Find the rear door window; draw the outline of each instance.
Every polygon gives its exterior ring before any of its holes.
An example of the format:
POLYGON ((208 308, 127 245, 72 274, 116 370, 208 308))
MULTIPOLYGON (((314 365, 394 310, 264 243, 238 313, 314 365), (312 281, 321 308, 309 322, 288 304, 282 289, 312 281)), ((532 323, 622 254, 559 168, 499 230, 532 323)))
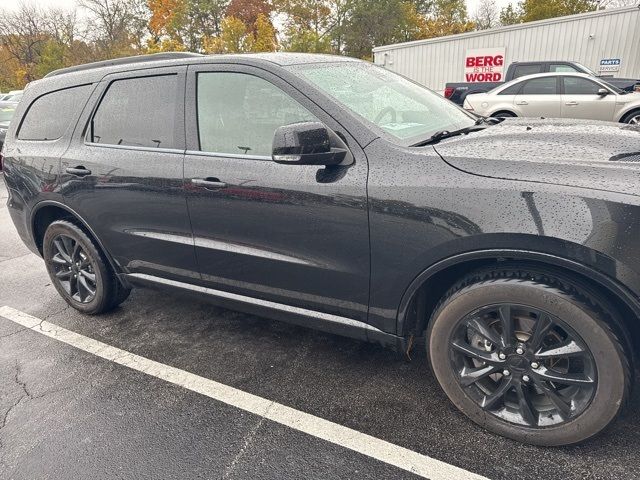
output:
POLYGON ((92 120, 89 134, 91 143, 125 146, 164 148, 176 148, 176 129, 178 85, 178 78, 176 74, 120 79, 112 82, 105 93, 92 120))
POLYGON ((513 85, 504 89, 497 94, 499 95, 517 95, 522 87, 522 83, 517 83, 513 85))
POLYGON ((23 120, 18 133, 18 140, 56 140, 62 137, 67 129, 76 118, 79 109, 83 107, 89 95, 91 85, 84 85, 48 93, 37 98, 30 106, 23 120))
POLYGON ((558 93, 557 88, 557 81, 555 76, 553 77, 544 77, 536 78, 526 81, 522 88, 520 95, 553 95, 558 93))

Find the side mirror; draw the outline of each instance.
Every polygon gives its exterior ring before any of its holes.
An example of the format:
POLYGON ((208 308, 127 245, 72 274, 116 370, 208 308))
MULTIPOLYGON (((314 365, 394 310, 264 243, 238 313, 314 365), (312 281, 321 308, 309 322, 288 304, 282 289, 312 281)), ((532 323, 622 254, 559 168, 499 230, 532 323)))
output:
POLYGON ((609 90, 608 90, 604 88, 599 88, 597 92, 598 95, 603 97, 608 95, 610 93, 609 90))
POLYGON ((330 134, 326 126, 319 122, 301 122, 279 127, 275 132, 272 147, 272 158, 275 163, 305 165, 337 165, 343 162, 348 151, 340 148, 332 148, 330 134))

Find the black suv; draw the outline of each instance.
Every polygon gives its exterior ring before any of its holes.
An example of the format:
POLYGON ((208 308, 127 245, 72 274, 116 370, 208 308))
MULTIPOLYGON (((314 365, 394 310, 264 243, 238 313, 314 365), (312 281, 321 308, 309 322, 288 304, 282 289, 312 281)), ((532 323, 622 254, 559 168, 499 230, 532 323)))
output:
POLYGON ((55 287, 69 304, 88 315, 104 312, 126 300, 132 286, 164 287, 199 294, 221 305, 382 344, 407 352, 424 337, 433 373, 452 402, 471 419, 497 433, 532 444, 553 445, 576 443, 597 434, 614 420, 629 397, 639 336, 640 292, 640 129, 630 125, 543 119, 486 119, 474 116, 423 87, 370 63, 340 57, 288 54, 213 56, 166 54, 98 63, 59 71, 29 85, 8 131, 4 151, 4 176, 9 192, 8 209, 23 241, 43 258, 55 287))

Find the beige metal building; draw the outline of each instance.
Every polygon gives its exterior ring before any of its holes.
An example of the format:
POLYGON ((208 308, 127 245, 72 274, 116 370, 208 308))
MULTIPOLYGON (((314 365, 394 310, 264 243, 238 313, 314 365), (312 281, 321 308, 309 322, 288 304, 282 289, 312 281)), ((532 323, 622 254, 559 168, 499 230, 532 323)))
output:
MULTIPOLYGON (((504 67, 496 66, 476 68, 474 72, 506 72, 506 66, 515 61, 560 60, 576 61, 599 73, 617 77, 640 78, 640 7, 626 7, 598 11, 534 22, 432 39, 382 46, 374 48, 374 62, 415 80, 435 90, 443 91, 445 83, 470 81, 479 77, 467 76, 473 70, 469 57, 480 58, 485 54, 496 60, 503 54, 504 67)), ((487 78, 495 80, 496 74, 489 74, 487 78)))

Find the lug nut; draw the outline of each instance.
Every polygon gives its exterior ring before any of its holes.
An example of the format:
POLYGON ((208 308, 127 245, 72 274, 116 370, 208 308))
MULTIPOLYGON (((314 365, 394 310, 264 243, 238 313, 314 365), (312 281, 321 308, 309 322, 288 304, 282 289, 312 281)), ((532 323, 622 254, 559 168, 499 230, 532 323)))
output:
POLYGON ((506 355, 505 354, 501 352, 502 353, 499 353, 498 357, 500 357, 498 358, 502 360, 506 359, 506 355))
POLYGON ((516 353, 520 355, 524 354, 524 350, 523 348, 519 346, 518 348, 517 346, 516 353))
POLYGON ((530 381, 530 377, 527 375, 523 375, 522 379, 524 382, 528 382, 530 381))
POLYGON ((510 375, 510 371, 505 369, 504 371, 503 369, 503 374, 504 376, 508 376, 510 375))
POLYGON ((538 369, 540 366, 538 362, 532 362, 531 364, 531 368, 536 369, 538 369))

